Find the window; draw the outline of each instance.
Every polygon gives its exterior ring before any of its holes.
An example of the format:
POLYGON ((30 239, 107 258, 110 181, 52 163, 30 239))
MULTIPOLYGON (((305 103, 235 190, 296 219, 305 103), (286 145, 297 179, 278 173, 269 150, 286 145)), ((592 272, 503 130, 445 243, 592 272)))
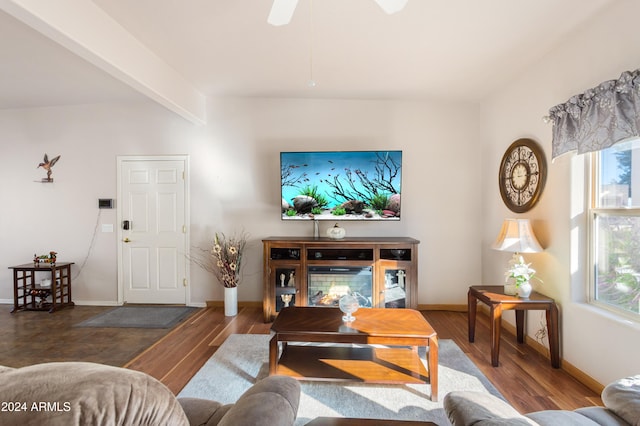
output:
POLYGON ((593 182, 591 218, 591 254, 593 272, 590 296, 593 303, 640 321, 640 139, 636 138, 593 153, 593 182))

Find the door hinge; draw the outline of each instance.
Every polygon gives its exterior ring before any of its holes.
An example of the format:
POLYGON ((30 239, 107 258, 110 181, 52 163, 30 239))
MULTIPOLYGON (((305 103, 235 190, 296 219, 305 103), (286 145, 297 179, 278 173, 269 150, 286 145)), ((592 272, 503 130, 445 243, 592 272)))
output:
POLYGON ((186 287, 187 287, 188 283, 187 279, 185 278, 183 278, 183 286, 186 287))
POLYGON ((185 171, 183 171, 182 174, 182 179, 185 180, 185 171))
POLYGON ((186 225, 183 225, 182 230, 182 231, 185 235, 187 233, 187 229, 186 225))

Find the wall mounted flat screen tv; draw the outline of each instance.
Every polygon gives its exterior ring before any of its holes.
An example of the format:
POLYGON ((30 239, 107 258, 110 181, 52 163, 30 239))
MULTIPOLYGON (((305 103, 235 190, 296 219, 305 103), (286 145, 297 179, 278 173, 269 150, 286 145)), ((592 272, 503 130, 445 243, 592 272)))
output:
POLYGON ((379 151, 327 151, 305 152, 281 152, 280 157, 281 177, 282 219, 287 221, 296 220, 327 220, 400 221, 401 212, 402 151, 379 151))

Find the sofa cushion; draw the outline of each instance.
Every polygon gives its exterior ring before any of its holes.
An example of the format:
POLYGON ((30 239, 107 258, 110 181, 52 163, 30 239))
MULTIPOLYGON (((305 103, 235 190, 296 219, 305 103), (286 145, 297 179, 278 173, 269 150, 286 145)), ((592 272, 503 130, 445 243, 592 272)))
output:
POLYGON ((453 426, 461 426, 474 425, 478 426, 537 425, 534 421, 522 415, 506 402, 501 399, 489 394, 479 392, 467 391, 454 391, 449 393, 444 397, 443 404, 446 413, 453 426))
POLYGON ((616 381, 606 386, 601 395, 602 400, 606 407, 612 411, 631 425, 636 426, 640 426, 640 374, 622 379, 616 381))
POLYGON ((300 385, 297 380, 286 376, 270 376, 259 381, 244 393, 222 418, 218 425, 223 426, 252 425, 277 426, 294 424, 297 414, 300 395, 300 385))
POLYGON ((598 423, 573 411, 557 410, 545 410, 526 414, 526 416, 534 421, 541 426, 560 426, 558 425, 567 426, 598 426, 598 423))
POLYGON ((611 411, 604 407, 597 406, 581 408, 574 410, 574 411, 592 420, 598 424, 602 426, 628 426, 628 422, 624 420, 611 411))
POLYGON ((79 362, 60 362, 39 364, 11 370, 3 369, 0 375, 0 401, 13 403, 12 409, 2 413, 2 424, 63 426, 82 425, 155 425, 163 424, 188 425, 188 419, 172 392, 158 380, 141 372, 99 364, 79 362))
POLYGON ((208 426, 217 425, 220 420, 226 413, 230 409, 232 405, 224 405, 219 402, 204 399, 194 398, 179 398, 178 400, 188 418, 190 426, 208 426))

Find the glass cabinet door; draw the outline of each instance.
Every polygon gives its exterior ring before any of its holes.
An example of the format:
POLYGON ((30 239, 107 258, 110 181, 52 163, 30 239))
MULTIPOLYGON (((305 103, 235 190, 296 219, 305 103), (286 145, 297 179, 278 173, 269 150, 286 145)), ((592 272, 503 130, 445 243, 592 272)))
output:
POLYGON ((410 281, 413 276, 412 269, 412 256, 414 255, 410 247, 390 247, 380 249, 379 287, 379 296, 380 294, 379 306, 386 308, 405 308, 410 307, 411 296, 410 281))
POLYGON ((409 277, 409 268, 398 264, 394 265, 384 265, 382 269, 383 279, 380 306, 387 308, 404 308, 408 306, 408 289, 407 280, 409 277))
POLYGON ((298 300, 300 283, 298 282, 301 278, 299 273, 300 269, 298 265, 274 265, 273 269, 273 273, 271 277, 271 284, 274 290, 272 294, 275 294, 275 312, 279 312, 285 307, 299 305, 298 300))

